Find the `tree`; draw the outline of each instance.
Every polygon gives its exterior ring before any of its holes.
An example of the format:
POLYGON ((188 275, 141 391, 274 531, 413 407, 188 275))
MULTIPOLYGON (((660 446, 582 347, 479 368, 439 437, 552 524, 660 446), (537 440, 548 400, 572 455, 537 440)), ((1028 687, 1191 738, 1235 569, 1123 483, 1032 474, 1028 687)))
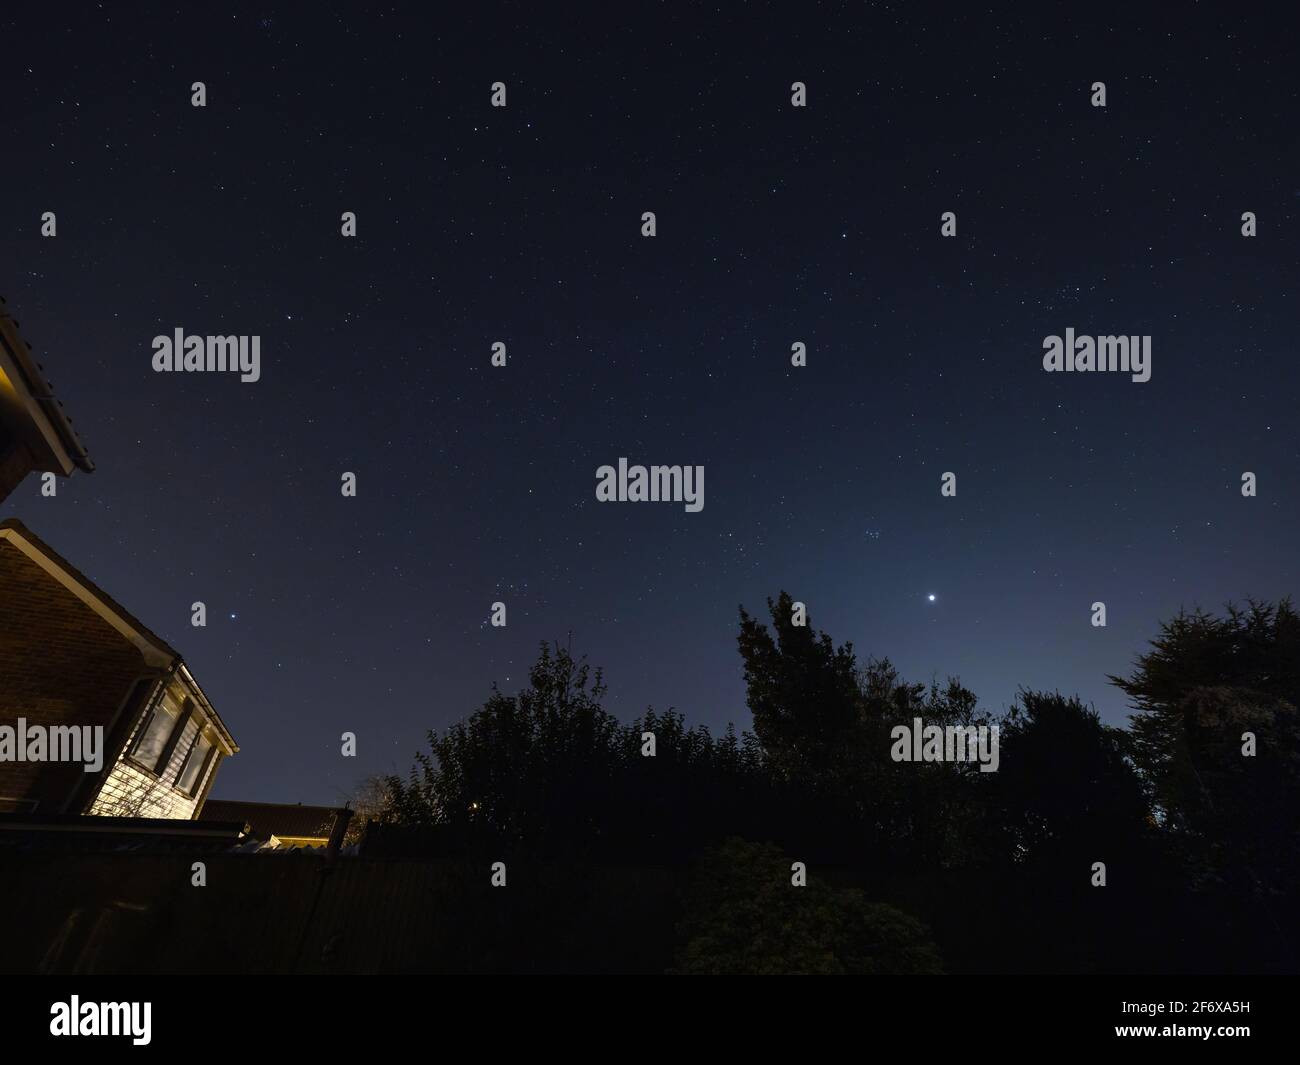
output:
POLYGON ((858 738, 860 702, 856 661, 851 643, 835 648, 829 635, 793 623, 794 604, 790 595, 783 590, 775 603, 768 599, 772 633, 740 607, 741 630, 738 641, 744 665, 744 675, 755 732, 772 767, 780 774, 823 777, 838 772, 852 757, 850 750, 858 738))
POLYGON ((899 725, 914 729, 917 718, 926 726, 976 728, 990 726, 990 715, 978 709, 976 696, 953 678, 927 686, 903 681, 887 659, 872 660, 859 676, 863 700, 863 748, 871 753, 857 769, 860 809, 872 811, 878 835, 889 841, 899 859, 915 865, 941 868, 980 863, 984 860, 984 812, 980 787, 984 779, 976 761, 924 762, 894 762, 888 754, 894 746, 893 731, 899 725))
POLYGON ((835 833, 839 858, 853 860, 887 846, 897 858, 940 865, 957 864, 967 860, 979 814, 972 782, 978 767, 970 763, 895 763, 890 756, 892 727, 922 718, 926 724, 976 726, 989 721, 978 709, 976 697, 954 679, 930 686, 905 682, 887 659, 871 660, 860 668, 851 642, 836 647, 828 634, 793 624, 793 600, 783 591, 775 602, 768 600, 771 631, 741 608, 740 646, 750 709, 766 763, 782 782, 805 792, 823 837, 835 833))
POLYGON ((360 844, 364 838, 367 827, 371 821, 383 820, 391 802, 388 778, 381 775, 372 775, 362 779, 347 798, 347 805, 354 811, 341 845, 346 847, 360 844))
POLYGON ((557 851, 599 837, 605 820, 605 802, 618 758, 619 722, 600 706, 605 690, 601 675, 557 645, 553 649, 544 644, 529 674, 529 686, 509 697, 495 687, 482 708, 441 735, 429 731, 430 754, 419 753, 408 780, 390 777, 389 820, 447 826, 463 835, 557 851))
POLYGON ((1224 617, 1184 612, 1162 626, 1149 651, 1139 657, 1130 678, 1109 678, 1132 699, 1132 756, 1150 792, 1163 827, 1198 876, 1249 892, 1294 890, 1300 870, 1300 646, 1300 620, 1288 599, 1274 605, 1250 601, 1244 609, 1229 604, 1224 617))
POLYGON ((1103 724, 1098 714, 1075 697, 1067 698, 1058 693, 1023 691, 999 726, 1000 767, 988 782, 992 820, 1001 838, 1001 859, 1023 866, 1082 868, 1104 856, 1118 862, 1121 856, 1135 856, 1150 835, 1149 812, 1140 780, 1128 758, 1129 737, 1125 731, 1103 724))
POLYGON ((429 732, 430 752, 418 754, 409 778, 387 777, 385 822, 434 828, 456 849, 492 844, 549 855, 597 852, 648 861, 687 856, 779 808, 768 784, 757 742, 750 736, 738 737, 732 727, 718 740, 705 728, 688 728, 681 713, 650 711, 625 726, 600 705, 606 691, 600 673, 562 647, 543 645, 523 691, 507 696, 495 688, 483 707, 441 735, 429 732), (646 755, 646 733, 654 734, 654 756, 646 755))
POLYGON ((893 906, 868 902, 859 889, 830 887, 814 874, 802 888, 792 885, 791 861, 776 845, 731 839, 705 857, 698 868, 679 932, 681 943, 674 972, 681 974, 868 974, 941 973, 941 958, 924 924, 893 906))
POLYGON ((621 733, 621 763, 611 807, 621 812, 622 848, 628 858, 644 861, 673 860, 692 857, 705 847, 714 845, 731 833, 751 830, 763 823, 775 832, 786 812, 782 797, 766 770, 758 742, 752 734, 738 735, 730 724, 722 737, 714 739, 707 727, 687 727, 683 714, 670 710, 661 713, 650 709, 621 733), (646 736, 654 736, 654 756, 645 756, 646 736))

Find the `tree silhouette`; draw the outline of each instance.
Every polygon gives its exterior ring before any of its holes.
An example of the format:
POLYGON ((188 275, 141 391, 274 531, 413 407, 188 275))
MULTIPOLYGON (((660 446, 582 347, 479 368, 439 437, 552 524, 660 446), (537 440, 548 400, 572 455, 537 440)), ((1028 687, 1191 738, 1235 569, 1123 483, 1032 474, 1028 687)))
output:
POLYGON ((1001 859, 1024 866, 1079 867, 1102 856, 1115 860, 1138 853, 1153 837, 1153 827, 1141 783, 1128 757, 1129 736, 1122 730, 1103 724, 1095 711, 1083 705, 1078 698, 1024 690, 1000 725, 1000 770, 987 781, 992 822, 1001 840, 1001 859))
POLYGON ((953 678, 941 686, 905 682, 887 659, 872 660, 860 668, 851 643, 835 646, 829 634, 792 623, 793 600, 782 591, 775 602, 768 599, 771 631, 741 608, 740 649, 755 732, 772 773, 806 794, 825 835, 833 830, 839 843, 834 849, 842 860, 886 848, 900 861, 946 865, 966 862, 980 813, 973 787, 976 767, 969 763, 898 764, 891 759, 891 729, 922 717, 926 724, 976 726, 990 722, 978 709, 976 697, 953 678))
POLYGON ((851 643, 836 648, 827 633, 816 633, 811 625, 799 626, 792 622, 794 606, 791 596, 783 590, 775 603, 768 599, 772 633, 740 607, 741 631, 738 639, 754 730, 775 773, 828 783, 855 762, 853 748, 859 740, 860 702, 856 661, 851 643))
POLYGON ((680 713, 651 711, 625 726, 600 705, 605 692, 600 674, 563 647, 543 645, 526 687, 512 696, 494 689, 483 707, 442 734, 429 732, 430 752, 418 754, 409 778, 386 778, 387 805, 381 820, 439 828, 456 847, 503 846, 544 854, 623 854, 649 860, 688 855, 774 809, 756 740, 730 730, 718 740, 705 728, 688 728, 680 713), (646 733, 653 734, 654 754, 647 754, 646 733))
POLYGON ((599 835, 617 761, 619 723, 599 705, 605 690, 600 674, 562 648, 544 646, 529 675, 529 685, 516 695, 504 695, 496 687, 481 709, 440 735, 429 731, 430 754, 420 754, 407 782, 395 777, 388 780, 392 818, 403 822, 447 826, 462 836, 561 851, 599 835))
MULTIPOLYGON (((695 866, 698 875, 680 903, 676 968, 682 972, 927 972, 940 966, 929 928, 956 971, 1129 971, 1294 967, 1295 944, 1279 917, 1296 902, 1300 757, 1300 625, 1288 602, 1229 610, 1225 618, 1185 613, 1165 624, 1128 679, 1112 678, 1134 701, 1131 729, 1111 727, 1073 696, 1029 690, 996 722, 960 682, 908 683, 885 658, 859 662, 852 646, 792 621, 793 599, 784 592, 768 604, 768 624, 740 611, 739 645, 755 734, 713 736, 675 711, 648 711, 627 725, 605 710, 602 676, 562 647, 544 645, 522 691, 492 693, 478 711, 430 740, 407 779, 383 780, 381 820, 432 833, 436 851, 541 860, 525 866, 564 899, 610 870, 695 866), (927 725, 999 728, 998 771, 984 773, 976 761, 895 762, 893 729, 927 725), (803 888, 790 885, 790 854, 819 872, 803 888), (1098 861, 1108 868, 1104 891, 1091 878, 1098 861), (971 906, 985 917, 972 928, 971 906)), ((648 916, 638 965, 667 954, 662 934, 678 904, 660 891, 631 906, 648 916)), ((562 916, 571 939, 587 924, 582 902, 562 916)), ((600 957, 600 932, 593 929, 581 950, 600 957)))
POLYGON ((1247 892, 1295 890, 1300 864, 1300 620, 1288 599, 1275 604, 1251 602, 1243 609, 1229 604, 1224 617, 1184 612, 1162 626, 1149 651, 1139 657, 1130 678, 1110 678, 1133 700, 1132 755, 1147 785, 1164 829, 1199 877, 1247 892))

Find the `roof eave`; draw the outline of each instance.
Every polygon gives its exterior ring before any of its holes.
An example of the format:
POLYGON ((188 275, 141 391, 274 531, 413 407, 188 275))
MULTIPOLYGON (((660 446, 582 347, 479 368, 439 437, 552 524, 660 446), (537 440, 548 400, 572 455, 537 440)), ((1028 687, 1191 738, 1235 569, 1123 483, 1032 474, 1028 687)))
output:
POLYGON ((53 387, 32 354, 30 345, 22 338, 17 321, 4 309, 4 299, 0 296, 0 359, 14 371, 12 375, 25 394, 18 396, 47 454, 34 456, 53 468, 48 471, 70 475, 74 468, 93 473, 95 466, 62 406, 54 395, 53 387))
POLYGON ((220 734, 228 756, 237 753, 240 749, 227 727, 194 677, 188 666, 182 659, 178 658, 174 667, 181 676, 187 686, 202 705, 206 716, 220 734))

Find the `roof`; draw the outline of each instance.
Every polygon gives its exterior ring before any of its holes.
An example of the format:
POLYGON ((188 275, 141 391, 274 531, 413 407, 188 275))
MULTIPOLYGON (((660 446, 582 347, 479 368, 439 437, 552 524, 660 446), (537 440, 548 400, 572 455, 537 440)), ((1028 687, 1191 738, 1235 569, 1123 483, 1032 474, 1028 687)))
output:
POLYGON ((296 804, 283 804, 209 799, 204 805, 199 816, 199 821, 240 822, 250 826, 250 835, 264 841, 272 836, 307 838, 328 838, 339 808, 296 804))
POLYGON ((62 584, 137 647, 145 661, 152 668, 174 672, 186 685, 220 734, 229 754, 237 753, 239 748, 226 726, 191 673, 179 652, 149 629, 16 518, 0 521, 0 541, 9 542, 62 584))
POLYGON ((7 539, 19 538, 53 564, 82 589, 97 600, 134 632, 168 660, 167 664, 180 657, 179 653, 108 595, 47 543, 35 534, 22 522, 14 517, 0 522, 0 537, 7 529, 11 534, 7 539))
POLYGON ((16 436, 26 444, 39 469, 69 475, 77 467, 88 473, 94 470, 94 465, 66 413, 40 363, 35 360, 31 347, 20 335, 18 322, 8 313, 4 300, 0 296, 0 420, 11 424, 16 436))
MULTIPOLYGON (((215 854, 224 853, 256 856, 331 857, 325 846, 274 847, 269 842, 244 833, 246 822, 240 819, 230 821, 53 814, 0 813, 0 859, 15 854, 65 852, 80 854, 99 853, 144 855, 153 854, 215 854)), ((340 854, 355 855, 358 851, 356 845, 338 850, 340 854)))
POLYGON ((0 853, 8 851, 43 851, 47 850, 152 852, 157 851, 222 851, 240 846, 242 825, 235 823, 200 822, 185 819, 93 816, 58 814, 0 813, 0 853))

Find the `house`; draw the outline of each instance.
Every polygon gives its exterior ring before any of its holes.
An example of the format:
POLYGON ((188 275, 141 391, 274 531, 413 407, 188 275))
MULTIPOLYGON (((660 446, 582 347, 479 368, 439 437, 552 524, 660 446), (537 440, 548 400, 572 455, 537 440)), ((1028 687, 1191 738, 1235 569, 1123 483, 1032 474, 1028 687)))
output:
POLYGON ((263 842, 270 848, 321 847, 328 845, 337 828, 339 842, 352 815, 352 810, 329 807, 219 800, 211 800, 205 804, 200 815, 201 820, 228 823, 241 823, 247 828, 247 838, 263 842))
POLYGON ((18 330, 18 324, 7 312, 4 301, 0 298, 0 501, 4 500, 30 472, 46 472, 68 477, 76 467, 90 473, 94 466, 61 405, 54 397, 52 387, 18 330))
POLYGON ((66 816, 88 815, 196 820, 222 761, 239 748, 179 653, 108 596, 20 522, 12 519, 0 523, 0 812, 66 816))

